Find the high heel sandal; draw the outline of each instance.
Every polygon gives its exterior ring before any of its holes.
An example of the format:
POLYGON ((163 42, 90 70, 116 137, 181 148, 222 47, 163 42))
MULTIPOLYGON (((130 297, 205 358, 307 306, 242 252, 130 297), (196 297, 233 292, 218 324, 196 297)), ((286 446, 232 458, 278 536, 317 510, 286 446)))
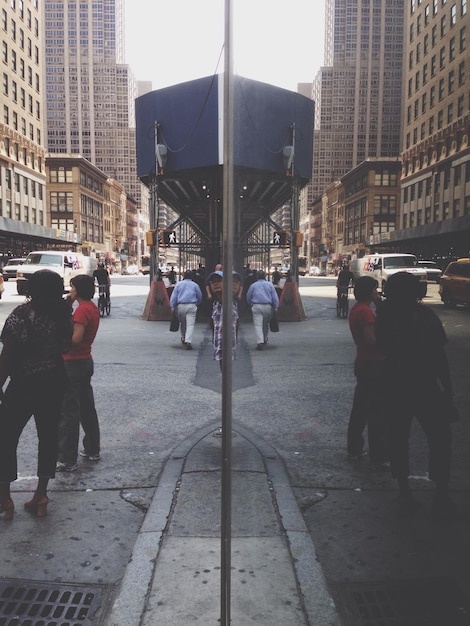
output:
POLYGON ((0 514, 5 513, 4 519, 8 521, 12 521, 14 514, 14 505, 13 500, 9 499, 4 503, 6 504, 0 504, 0 514))
POLYGON ((38 517, 43 517, 47 515, 47 507, 49 500, 47 496, 43 496, 39 498, 37 496, 33 496, 32 500, 25 502, 24 506, 25 510, 32 513, 36 513, 38 517))

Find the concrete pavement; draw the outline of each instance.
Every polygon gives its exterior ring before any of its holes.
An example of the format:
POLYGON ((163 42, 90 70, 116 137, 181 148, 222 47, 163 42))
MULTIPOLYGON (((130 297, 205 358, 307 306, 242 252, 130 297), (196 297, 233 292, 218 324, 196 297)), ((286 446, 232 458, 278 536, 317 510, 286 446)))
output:
MULTIPOLYGON (((152 626, 157 625, 185 626, 192 622, 217 625, 220 614, 221 546, 220 536, 221 444, 219 425, 215 424, 194 434, 175 450, 166 465, 135 546, 120 589, 107 624, 111 626, 152 626)), ((316 557, 310 535, 298 507, 282 462, 274 450, 253 433, 240 426, 234 426, 232 441, 232 532, 231 607, 232 623, 241 626, 256 624, 268 626, 278 625, 301 626, 310 624, 335 625, 340 623, 316 557)))

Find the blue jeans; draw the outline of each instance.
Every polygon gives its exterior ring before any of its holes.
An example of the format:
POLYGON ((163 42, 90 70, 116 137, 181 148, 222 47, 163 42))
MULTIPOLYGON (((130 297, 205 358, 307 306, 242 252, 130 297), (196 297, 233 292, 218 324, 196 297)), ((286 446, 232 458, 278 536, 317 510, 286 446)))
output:
POLYGON ((89 455, 94 455, 100 453, 100 430, 95 406, 94 397, 91 381, 94 371, 93 359, 70 360, 64 361, 68 381, 62 404, 61 417, 59 424, 59 445, 58 460, 68 465, 74 465, 77 461, 79 439, 80 423, 84 432, 83 445, 85 452, 89 455))

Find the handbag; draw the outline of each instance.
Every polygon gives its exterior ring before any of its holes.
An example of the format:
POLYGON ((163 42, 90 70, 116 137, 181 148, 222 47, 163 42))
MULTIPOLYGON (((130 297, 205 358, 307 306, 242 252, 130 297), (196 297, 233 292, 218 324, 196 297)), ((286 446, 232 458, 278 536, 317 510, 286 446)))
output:
POLYGON ((179 320, 175 312, 174 311, 170 322, 170 329, 169 327, 170 332, 177 332, 179 329, 179 320))
POLYGON ((276 311, 273 311, 273 313, 269 323, 270 329, 270 331, 274 333, 279 332, 279 325, 277 317, 276 311))

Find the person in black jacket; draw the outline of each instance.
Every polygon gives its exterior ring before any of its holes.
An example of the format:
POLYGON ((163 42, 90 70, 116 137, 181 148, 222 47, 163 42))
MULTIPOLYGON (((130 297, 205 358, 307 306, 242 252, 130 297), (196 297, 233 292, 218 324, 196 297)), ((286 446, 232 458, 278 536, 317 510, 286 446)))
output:
POLYGON ((387 297, 377 311, 376 333, 378 349, 384 354, 383 374, 384 378, 383 405, 385 409, 389 439, 392 476, 398 480, 401 507, 412 513, 417 507, 409 486, 410 465, 409 458, 409 436, 413 418, 417 419, 425 433, 429 447, 429 478, 435 483, 434 514, 444 518, 456 512, 449 496, 451 457, 451 422, 455 416, 449 367, 445 349, 447 338, 440 320, 432 310, 419 302, 419 283, 416 277, 406 272, 398 272, 389 278, 387 285, 387 297))

